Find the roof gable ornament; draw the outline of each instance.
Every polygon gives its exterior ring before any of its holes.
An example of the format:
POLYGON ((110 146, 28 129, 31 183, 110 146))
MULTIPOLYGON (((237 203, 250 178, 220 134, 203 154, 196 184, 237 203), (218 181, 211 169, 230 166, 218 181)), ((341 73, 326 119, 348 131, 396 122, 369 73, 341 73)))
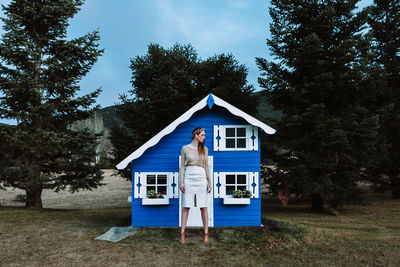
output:
POLYGON ((211 93, 210 92, 208 99, 207 98, 207 103, 209 107, 210 111, 214 103, 214 99, 211 93))

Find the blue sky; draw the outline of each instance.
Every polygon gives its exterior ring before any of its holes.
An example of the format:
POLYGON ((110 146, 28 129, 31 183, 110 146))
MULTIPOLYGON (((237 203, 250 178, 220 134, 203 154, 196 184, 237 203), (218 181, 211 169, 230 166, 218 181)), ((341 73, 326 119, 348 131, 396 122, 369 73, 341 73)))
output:
MULTIPOLYGON (((164 47, 170 47, 176 43, 186 44, 191 43, 197 51, 200 57, 205 59, 216 54, 225 53, 231 53, 241 64, 245 64, 249 71, 248 82, 258 90, 257 78, 260 74, 255 62, 255 57, 270 58, 266 40, 269 36, 269 25, 271 21, 268 12, 269 0, 175 0, 86 0, 80 11, 71 21, 68 30, 68 38, 78 37, 94 29, 99 29, 101 38, 100 45, 105 51, 88 75, 80 82, 82 95, 100 87, 103 91, 96 102, 104 108, 119 102, 119 95, 128 91, 131 87, 130 83, 131 73, 129 67, 131 58, 146 54, 148 43, 157 43, 164 47)), ((359 5, 363 7, 369 4, 372 0, 362 0, 359 5)), ((7 5, 10 0, 0 0, 0 4, 7 5)), ((0 15, 4 15, 2 9, 0 15)), ((0 28, 0 34, 4 31, 0 28)))

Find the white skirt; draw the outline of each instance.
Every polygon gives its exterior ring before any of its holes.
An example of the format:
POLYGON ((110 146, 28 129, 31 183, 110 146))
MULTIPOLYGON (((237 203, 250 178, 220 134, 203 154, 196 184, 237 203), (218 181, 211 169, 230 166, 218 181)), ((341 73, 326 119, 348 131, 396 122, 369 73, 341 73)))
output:
POLYGON ((185 191, 182 195, 182 207, 207 207, 207 182, 206 173, 204 168, 199 166, 188 166, 185 168, 184 181, 185 191))

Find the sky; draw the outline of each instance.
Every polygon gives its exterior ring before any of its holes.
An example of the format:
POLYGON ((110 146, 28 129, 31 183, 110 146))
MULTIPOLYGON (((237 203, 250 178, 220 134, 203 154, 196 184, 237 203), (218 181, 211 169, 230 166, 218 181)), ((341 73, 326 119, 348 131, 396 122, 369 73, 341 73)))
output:
MULTIPOLYGON (((131 58, 146 55, 148 44, 157 43, 167 49, 177 43, 182 44, 192 44, 201 59, 205 59, 214 55, 223 53, 232 54, 240 64, 244 64, 248 69, 248 83, 253 85, 256 90, 260 90, 257 81, 260 72, 255 62, 256 57, 271 59, 266 41, 270 36, 269 27, 271 19, 268 13, 269 0, 123 0, 86 0, 81 9, 70 21, 70 25, 68 29, 68 39, 79 37, 98 28, 101 38, 99 47, 105 50, 103 55, 95 64, 92 69, 80 82, 81 90, 79 95, 86 94, 100 87, 102 91, 96 102, 104 108, 118 103, 120 94, 127 93, 130 88, 131 71, 129 67, 131 58)), ((361 0, 358 7, 363 7, 369 4, 372 0, 361 0)), ((0 4, 7 5, 11 0, 0 0, 0 4)), ((0 34, 3 33, 2 24, 0 20, 0 34)), ((4 16, 3 10, 0 10, 0 17, 4 16)))

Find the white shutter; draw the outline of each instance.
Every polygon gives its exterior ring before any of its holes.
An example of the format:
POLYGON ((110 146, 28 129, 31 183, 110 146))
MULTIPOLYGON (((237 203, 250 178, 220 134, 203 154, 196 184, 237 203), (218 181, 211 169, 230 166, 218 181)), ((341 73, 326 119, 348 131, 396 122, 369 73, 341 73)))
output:
POLYGON ((219 135, 221 139, 219 141, 219 151, 223 151, 226 150, 225 141, 225 127, 223 126, 219 126, 219 135))
POLYGON ((134 182, 132 190, 134 190, 134 198, 139 198, 139 195, 140 193, 138 185, 139 181, 139 174, 140 173, 136 172, 134 174, 134 182))
POLYGON ((147 198, 147 178, 145 173, 140 173, 140 185, 141 183, 140 192, 140 198, 147 198))
POLYGON ((218 140, 217 140, 219 128, 221 128, 217 125, 214 125, 213 128, 213 134, 214 132, 213 139, 213 150, 215 151, 219 151, 219 147, 220 148, 218 140))
POLYGON ((255 185, 254 190, 254 198, 259 198, 259 174, 258 172, 254 172, 254 181, 255 185))
POLYGON ((249 125, 247 126, 246 127, 246 133, 248 144, 248 150, 251 150, 258 151, 258 127, 250 125, 249 125), (254 140, 251 138, 254 134, 255 139, 254 140))
POLYGON ((174 188, 173 194, 173 198, 177 198, 179 197, 178 193, 179 195, 179 180, 178 182, 179 178, 179 172, 174 172, 173 175, 173 184, 174 182, 176 186, 174 188))
POLYGON ((173 181, 173 177, 174 179, 173 175, 175 175, 171 172, 167 173, 167 196, 168 198, 172 198, 173 196, 173 186, 172 188, 173 181))
MULTIPOLYGON (((211 179, 213 179, 213 156, 208 156, 208 163, 210 174, 209 172, 210 178, 211 179)), ((212 184, 212 181, 211 182, 212 184)))
POLYGON ((217 186, 219 178, 219 172, 214 172, 213 179, 214 191, 213 189, 214 193, 214 198, 219 198, 219 190, 217 186))
POLYGON ((224 198, 226 194, 226 183, 225 174, 221 174, 220 172, 219 177, 219 183, 221 184, 220 189, 219 197, 222 198, 224 198))
POLYGON ((254 193, 252 185, 254 176, 253 172, 248 172, 247 175, 247 190, 249 190, 252 194, 252 198, 254 195, 254 193))
POLYGON ((253 128, 253 132, 255 137, 254 141, 254 145, 253 149, 256 151, 258 151, 258 127, 254 126, 251 128, 253 128))
POLYGON ((247 149, 249 150, 253 150, 253 141, 251 137, 253 134, 253 127, 251 125, 247 125, 246 128, 246 135, 247 149))

